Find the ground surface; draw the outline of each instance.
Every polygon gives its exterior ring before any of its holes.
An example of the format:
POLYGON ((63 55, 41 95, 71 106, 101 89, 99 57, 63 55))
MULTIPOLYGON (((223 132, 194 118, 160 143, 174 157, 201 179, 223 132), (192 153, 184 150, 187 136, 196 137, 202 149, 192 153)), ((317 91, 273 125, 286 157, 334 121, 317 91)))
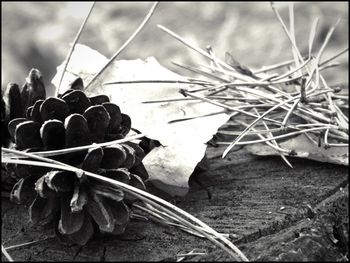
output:
MULTIPOLYGON (((209 200, 207 191, 193 181, 190 192, 186 197, 173 200, 177 205, 205 222, 219 232, 230 234, 231 240, 240 247, 250 260, 296 260, 345 260, 348 225, 348 167, 295 159, 291 159, 294 169, 288 168, 280 158, 257 158, 243 151, 232 153, 224 161, 219 157, 224 149, 208 148, 211 170, 198 175, 198 179, 212 194, 209 200)), ((291 47, 268 2, 193 2, 171 3, 161 3, 149 24, 121 56, 120 59, 131 59, 155 56, 161 64, 181 74, 188 75, 170 63, 174 61, 191 64, 204 61, 194 53, 155 27, 161 23, 204 49, 209 43, 218 56, 223 59, 225 51, 229 51, 242 63, 256 68, 292 58, 291 47)), ((28 222, 27 208, 11 204, 7 198, 2 198, 2 243, 6 247, 35 240, 45 240, 32 246, 8 250, 15 260, 38 261, 175 261, 177 253, 186 253, 194 249, 202 249, 207 252, 206 256, 184 259, 200 261, 230 261, 223 251, 212 246, 210 242, 190 235, 181 231, 150 222, 134 221, 122 237, 107 237, 94 240, 84 247, 75 246, 67 247, 58 243, 56 239, 44 239, 53 235, 50 231, 32 227, 28 222)), ((50 95, 50 81, 56 72, 56 68, 64 59, 87 10, 72 3, 46 2, 2 3, 2 89, 10 81, 22 84, 31 67, 39 68, 42 72, 50 95)), ((80 42, 88 45, 109 57, 117 50, 136 28, 152 3, 115 2, 111 3, 104 2, 97 5, 80 42)), ((307 52, 308 35, 312 21, 317 15, 320 19, 319 30, 315 40, 315 49, 320 48, 330 26, 341 16, 341 20, 325 52, 325 59, 348 46, 348 2, 310 2, 296 4, 295 9, 297 43, 303 53, 307 52)), ((346 55, 337 60, 343 63, 339 68, 325 73, 330 84, 348 83, 348 60, 346 55)), ((284 20, 288 21, 288 8, 280 7, 284 20)))
MULTIPOLYGON (((246 255, 251 260, 269 261, 274 260, 288 261, 293 260, 323 261, 344 260, 347 252, 348 232, 348 167, 297 159, 291 159, 294 169, 287 167, 280 158, 257 158, 242 150, 231 154, 224 160, 219 157, 223 149, 210 147, 207 154, 210 159, 211 169, 198 175, 198 180, 211 192, 211 199, 208 198, 208 192, 193 181, 190 193, 185 197, 172 200, 181 208, 202 220, 221 233, 230 234, 230 238, 246 255), (331 242, 333 238, 339 241, 336 243, 331 242)), ((119 237, 105 237, 93 240, 83 247, 74 245, 69 247, 59 244, 56 239, 49 239, 27 247, 8 250, 15 260, 38 261, 86 261, 176 261, 176 254, 189 252, 193 249, 204 250, 208 255, 185 260, 208 261, 228 261, 232 260, 223 251, 215 247, 208 241, 169 227, 165 227, 152 222, 133 221, 127 229, 126 233, 119 237)), ((41 240, 53 235, 50 231, 32 227, 28 222, 28 212, 24 207, 11 204, 8 200, 2 198, 2 242, 6 247, 35 240, 41 240)))

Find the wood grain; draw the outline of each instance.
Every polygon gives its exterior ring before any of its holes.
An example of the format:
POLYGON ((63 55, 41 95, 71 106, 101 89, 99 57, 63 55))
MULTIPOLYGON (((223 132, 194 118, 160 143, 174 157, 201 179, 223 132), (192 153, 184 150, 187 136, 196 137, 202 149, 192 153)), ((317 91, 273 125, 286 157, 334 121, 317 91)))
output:
MULTIPOLYGON (((210 170, 192 176, 190 184, 191 188, 189 194, 182 198, 171 199, 163 193, 159 194, 205 222, 219 232, 229 234, 232 241, 239 246, 250 260, 289 260, 293 259, 312 260, 341 260, 346 252, 342 242, 346 242, 346 230, 342 241, 336 236, 340 241, 336 244, 332 243, 329 231, 340 220, 348 228, 348 219, 342 211, 349 206, 343 204, 342 209, 331 209, 338 206, 337 200, 348 200, 348 167, 299 159, 290 159, 294 169, 288 168, 279 157, 255 157, 243 150, 228 154, 227 159, 220 159, 224 148, 209 147, 207 153, 211 166, 210 170), (212 198, 207 197, 209 191, 212 198)), ((83 247, 75 246, 69 247, 59 244, 55 238, 20 249, 13 249, 8 251, 15 260, 38 261, 48 260, 77 261, 175 261, 177 253, 187 253, 193 249, 205 249, 207 256, 197 256, 184 260, 205 261, 231 261, 226 254, 207 240, 192 236, 173 228, 162 226, 152 222, 132 221, 124 234, 118 237, 102 237, 96 238, 83 247)), ((28 213, 25 207, 13 205, 3 197, 2 202, 2 243, 6 246, 42 239, 46 236, 52 236, 52 230, 33 227, 28 223, 28 213)))

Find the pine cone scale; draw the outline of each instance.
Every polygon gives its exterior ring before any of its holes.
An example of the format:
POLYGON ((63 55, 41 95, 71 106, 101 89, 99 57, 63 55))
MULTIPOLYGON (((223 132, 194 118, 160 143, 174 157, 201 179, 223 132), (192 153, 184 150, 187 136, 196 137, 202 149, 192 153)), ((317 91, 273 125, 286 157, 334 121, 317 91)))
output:
MULTIPOLYGON (((12 85, 8 93, 14 101, 20 101, 21 109, 10 109, 8 100, 2 100, 2 121, 8 128, 8 138, 14 142, 11 147, 25 151, 49 151, 89 145, 123 138, 127 135, 131 128, 131 118, 126 114, 122 113, 119 107, 110 101, 107 95, 99 95, 88 97, 83 91, 84 87, 82 79, 76 79, 65 93, 56 97, 45 98, 45 88, 42 81, 40 72, 32 69, 21 91, 16 85, 12 85)), ((123 233, 130 219, 130 212, 128 207, 135 199, 123 190, 96 179, 69 172, 43 168, 31 169, 31 166, 13 165, 13 178, 19 181, 14 185, 11 196, 14 202, 30 204, 29 211, 32 224, 42 224, 54 221, 56 235, 63 242, 73 243, 84 245, 97 232, 116 235, 123 233), (93 226, 97 225, 98 229, 93 226)), ((82 169, 145 190, 145 186, 141 178, 148 179, 147 171, 140 169, 145 153, 140 145, 129 142, 105 147, 96 147, 86 150, 57 155, 53 158, 82 169), (134 174, 141 170, 140 176, 134 174)))

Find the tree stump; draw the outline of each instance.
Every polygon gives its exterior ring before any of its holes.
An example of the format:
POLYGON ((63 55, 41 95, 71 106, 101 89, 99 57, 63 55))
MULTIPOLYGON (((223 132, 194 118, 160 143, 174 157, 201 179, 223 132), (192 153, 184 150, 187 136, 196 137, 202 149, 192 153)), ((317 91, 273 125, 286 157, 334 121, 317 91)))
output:
MULTIPOLYGON (((259 157, 251 155, 243 149, 229 154, 225 159, 220 158, 224 147, 208 147, 207 152, 211 167, 208 171, 202 172, 192 176, 190 183, 190 191, 185 197, 172 199, 163 194, 162 196, 206 223, 220 233, 228 234, 231 241, 252 261, 336 261, 347 260, 348 246, 348 167, 294 158, 289 158, 294 168, 290 168, 278 157, 259 157)), ((2 198, 2 244, 6 247, 36 240, 44 240, 35 244, 7 250, 14 260, 25 261, 176 261, 177 254, 189 252, 194 249, 199 249, 207 253, 203 256, 186 257, 183 261, 228 261, 232 260, 224 251, 216 247, 208 240, 194 236, 174 228, 160 225, 151 221, 132 221, 123 235, 95 238, 83 247, 77 245, 69 246, 62 245, 54 238, 51 230, 31 226, 28 220, 28 210, 24 207, 13 204, 7 198, 2 198)))

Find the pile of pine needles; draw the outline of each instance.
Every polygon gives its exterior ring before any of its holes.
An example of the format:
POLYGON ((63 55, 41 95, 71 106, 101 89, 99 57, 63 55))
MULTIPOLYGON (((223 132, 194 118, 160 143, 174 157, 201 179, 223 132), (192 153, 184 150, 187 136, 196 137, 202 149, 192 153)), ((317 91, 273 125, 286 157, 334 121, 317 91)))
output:
POLYGON ((191 118, 173 120, 172 122, 183 121, 212 115, 225 113, 230 114, 231 120, 218 132, 233 137, 232 141, 217 143, 228 146, 223 154, 223 158, 237 145, 241 146, 263 142, 275 149, 290 167, 291 165, 285 156, 299 156, 293 149, 284 149, 279 146, 279 142, 304 133, 316 146, 325 148, 336 147, 348 147, 348 94, 342 92, 342 85, 330 85, 322 75, 322 71, 329 68, 336 68, 340 64, 332 61, 348 51, 348 48, 323 61, 321 59, 325 49, 340 19, 330 28, 319 50, 313 54, 313 43, 316 35, 319 19, 315 18, 311 26, 308 45, 308 54, 301 54, 296 44, 294 25, 294 13, 293 4, 289 4, 289 30, 273 3, 271 7, 291 43, 293 59, 269 66, 265 66, 258 70, 253 70, 235 60, 232 55, 226 52, 225 62, 215 56, 213 49, 209 46, 204 50, 197 47, 170 30, 160 25, 158 27, 188 47, 209 59, 209 65, 190 66, 173 63, 200 76, 200 78, 188 79, 188 83, 192 84, 193 88, 179 90, 183 97, 166 99, 155 101, 148 101, 144 103, 158 103, 194 100, 212 104, 222 108, 222 111, 214 112, 191 118), (248 140, 241 140, 247 136, 248 140))

